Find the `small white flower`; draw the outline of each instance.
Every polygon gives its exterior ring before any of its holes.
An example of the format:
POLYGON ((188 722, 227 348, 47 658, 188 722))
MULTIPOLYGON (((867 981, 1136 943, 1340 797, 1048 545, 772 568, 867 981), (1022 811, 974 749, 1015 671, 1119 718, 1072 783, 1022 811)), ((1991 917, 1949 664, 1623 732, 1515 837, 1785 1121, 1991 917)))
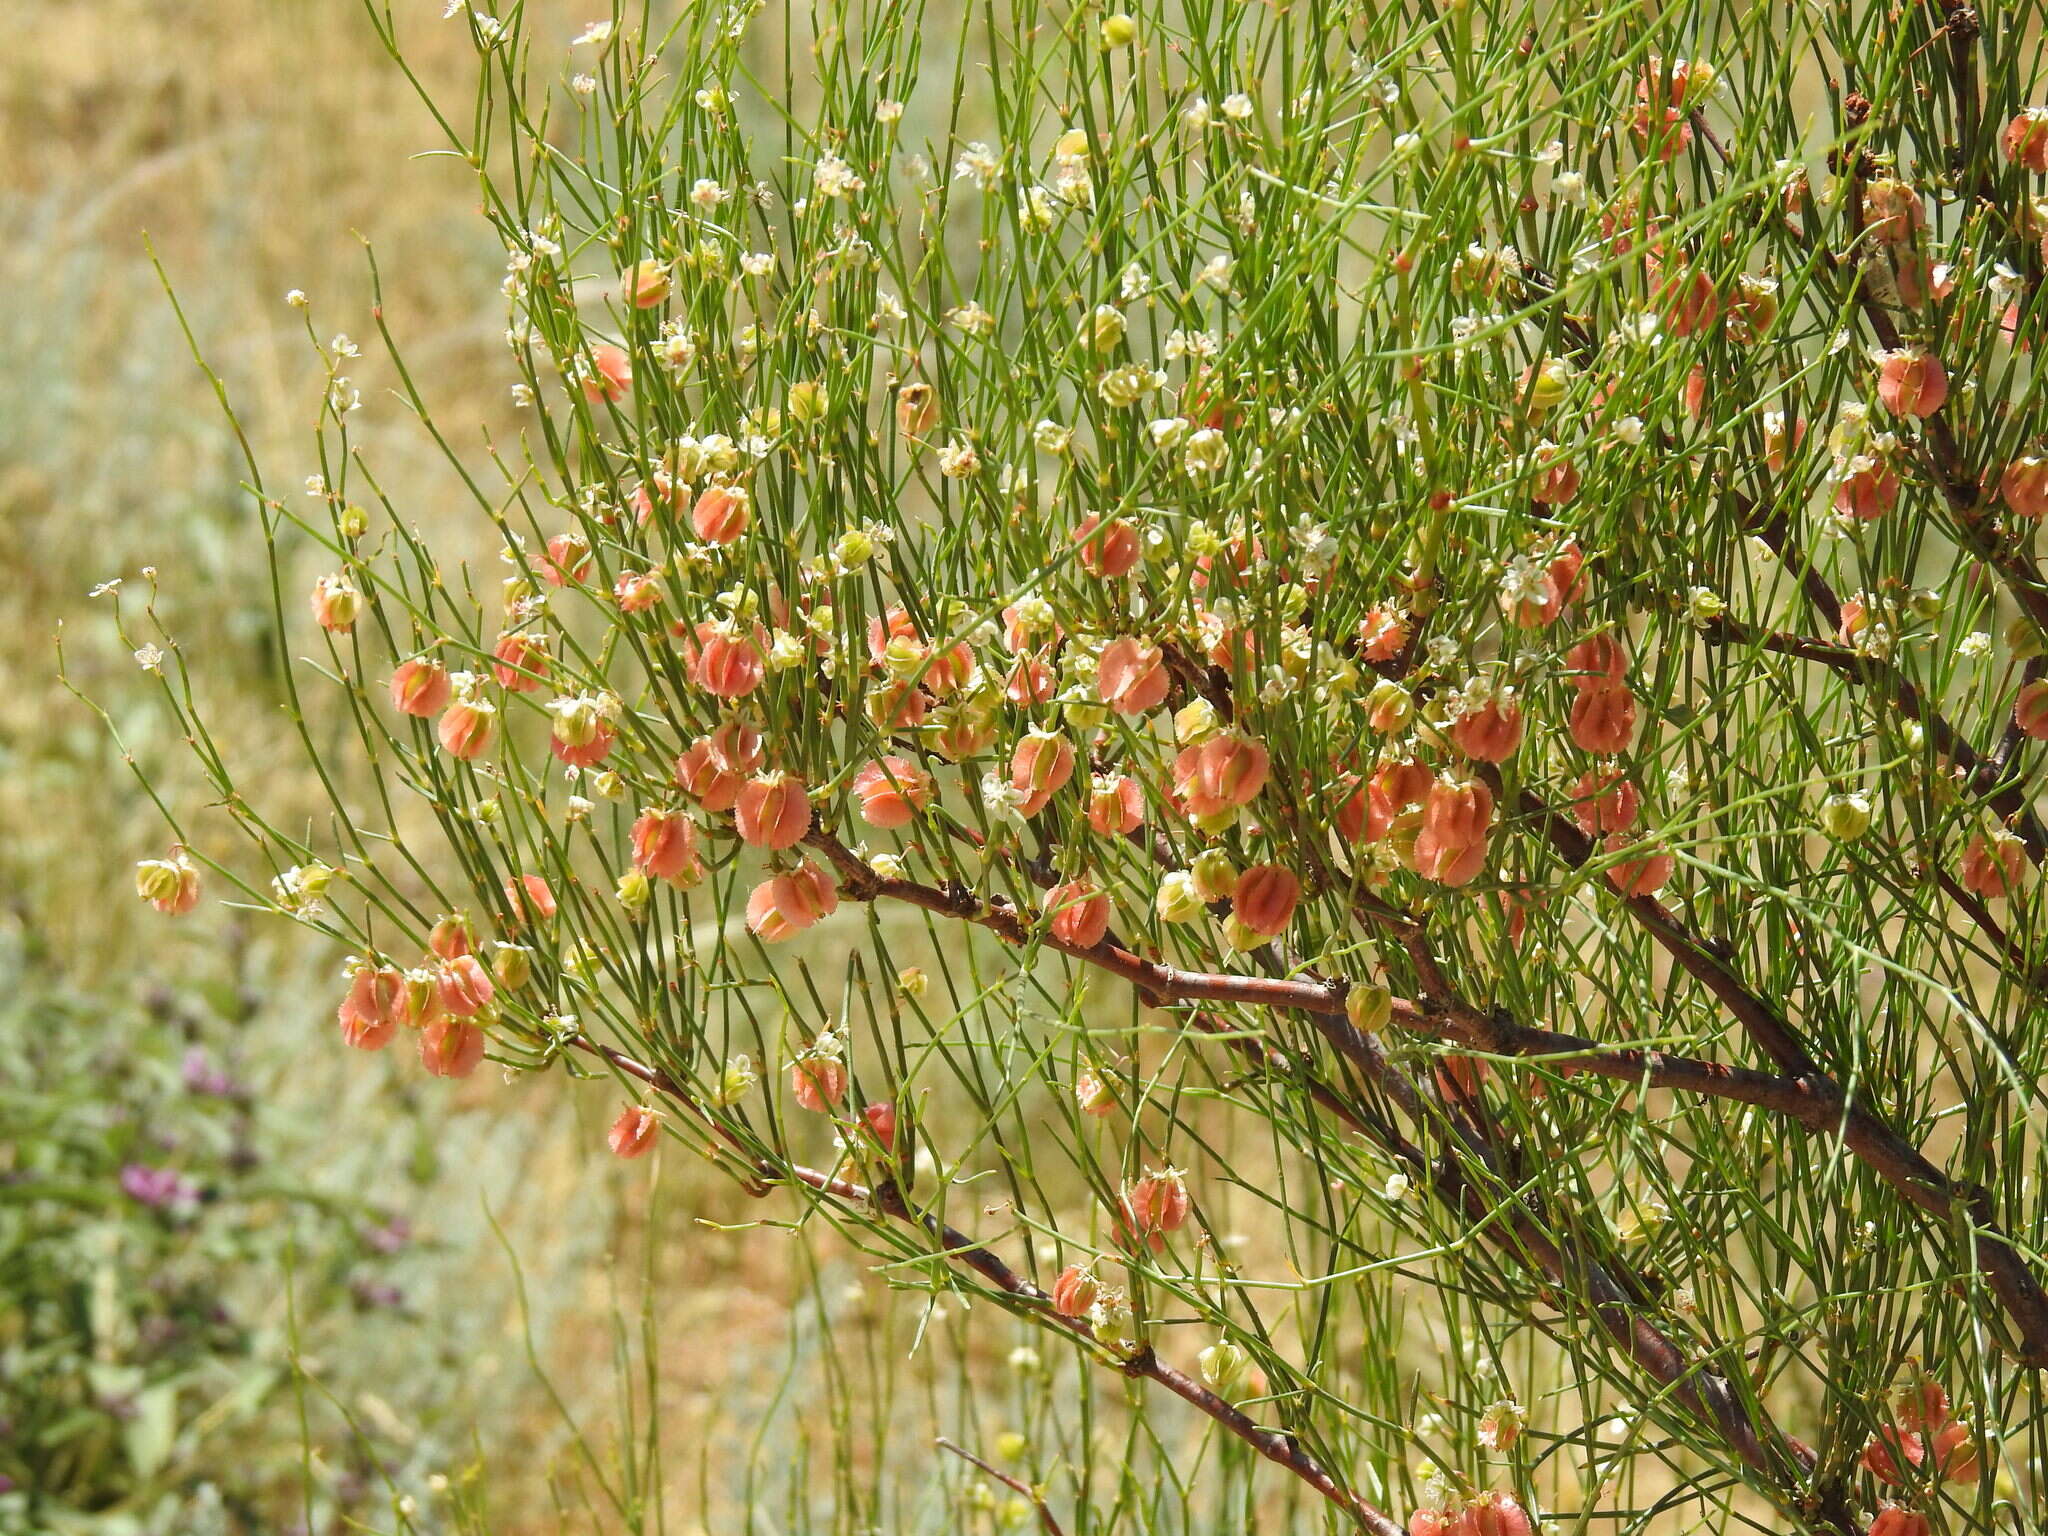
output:
POLYGON ((1193 473, 1216 474, 1227 466, 1230 454, 1229 445, 1222 431, 1206 428, 1196 432, 1186 441, 1185 458, 1188 469, 1193 473))
POLYGON ((1227 96, 1222 104, 1222 111, 1229 120, 1241 122, 1251 117, 1255 109, 1253 101, 1247 93, 1237 92, 1227 96))
POLYGON ((813 188, 820 196, 837 199, 857 194, 865 189, 865 181, 839 156, 828 153, 821 156, 814 169, 813 188))
POLYGON ((974 140, 963 148, 954 166, 954 179, 968 180, 977 188, 984 189, 1001 178, 1001 163, 986 143, 974 140))
POLYGON ((1021 821, 1020 808, 1028 797, 1027 793, 1012 786, 1008 779, 995 772, 991 771, 984 774, 980 784, 980 796, 985 810, 996 819, 1021 821))
POLYGON ((603 45, 611 39, 614 29, 613 23, 609 18, 590 22, 572 41, 572 46, 589 45, 603 45))
POLYGON ((996 317, 976 302, 971 300, 947 311, 944 318, 952 326, 963 334, 971 336, 988 336, 996 327, 996 317))
POLYGON ((285 302, 290 308, 303 309, 308 306, 309 300, 305 292, 297 288, 289 289, 285 297, 285 302))
POLYGON ((1644 425, 1639 417, 1631 415, 1616 422, 1614 429, 1614 434, 1617 440, 1630 446, 1639 446, 1644 442, 1645 430, 1644 425))
POLYGON ((1974 660, 1991 654, 1993 643, 1992 637, 1988 632, 1978 631, 1965 636, 1957 645, 1958 654, 1967 659, 1974 660))
POLYGON ((1060 455, 1068 452, 1073 430, 1049 419, 1041 419, 1033 429, 1033 444, 1039 451, 1053 455, 1060 455))

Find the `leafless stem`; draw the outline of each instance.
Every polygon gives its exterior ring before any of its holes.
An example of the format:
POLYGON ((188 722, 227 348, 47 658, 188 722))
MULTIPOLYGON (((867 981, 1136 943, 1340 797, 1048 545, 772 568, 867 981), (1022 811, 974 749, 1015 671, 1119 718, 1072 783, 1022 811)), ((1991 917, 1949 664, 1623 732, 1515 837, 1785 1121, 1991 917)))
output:
POLYGON ((1061 1526, 1051 1512, 1040 1490, 1001 1470, 945 1437, 936 1437, 935 1442, 937 1447, 961 1458, 991 1478, 1028 1500, 1034 1507, 1045 1536, 1064 1536, 1061 1526))

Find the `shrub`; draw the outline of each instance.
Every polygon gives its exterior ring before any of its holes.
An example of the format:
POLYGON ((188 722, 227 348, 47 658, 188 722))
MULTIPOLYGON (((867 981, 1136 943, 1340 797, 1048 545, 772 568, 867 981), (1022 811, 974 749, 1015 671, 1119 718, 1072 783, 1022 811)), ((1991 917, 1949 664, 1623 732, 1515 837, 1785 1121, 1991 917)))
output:
MULTIPOLYGON (((1586 1526, 2017 1529, 2036 1492, 2048 1324, 2041 1269, 2038 763, 2048 591, 2033 549, 2043 420, 2031 369, 2041 271, 2032 8, 1557 10, 1426 3, 1374 11, 1248 5, 917 13, 619 9, 572 40, 537 34, 523 9, 450 8, 479 51, 474 108, 436 107, 506 252, 506 383, 530 417, 518 441, 459 447, 373 310, 397 402, 361 391, 361 343, 308 328, 330 373, 302 492, 247 470, 296 664, 291 719, 332 797, 325 828, 274 822, 203 729, 203 687, 166 629, 118 610, 222 809, 137 870, 140 893, 174 914, 208 881, 346 945, 345 1043, 416 1048, 427 1072, 595 1070, 618 1083, 617 1154, 672 1140, 866 1251, 886 1279, 956 1298, 1136 1385, 1117 1415, 1050 1397, 1011 1475, 969 1448, 1046 1528, 1210 1528, 1225 1520, 1469 1533, 1586 1526), (436 532, 382 494, 359 422, 383 415, 444 449, 472 534, 436 532), (1187 1473, 1191 1424, 1232 1449, 1187 1473)), ((834 1423, 886 1416, 886 1398, 842 1376, 834 1423)), ((847 1458, 837 1508, 854 1521, 878 1475, 847 1458)))

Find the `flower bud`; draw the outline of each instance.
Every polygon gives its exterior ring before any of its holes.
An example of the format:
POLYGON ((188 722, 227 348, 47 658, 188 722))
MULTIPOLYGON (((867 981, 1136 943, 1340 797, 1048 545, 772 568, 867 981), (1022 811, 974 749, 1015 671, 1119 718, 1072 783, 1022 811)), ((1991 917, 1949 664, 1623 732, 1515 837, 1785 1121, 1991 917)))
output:
POLYGON ((1866 834, 1872 822, 1872 806, 1867 793, 1849 792, 1829 796, 1822 804, 1820 817, 1822 825, 1828 835, 1840 841, 1853 841, 1866 834))
POLYGON ((1126 13, 1114 13, 1104 19, 1099 29, 1102 46, 1106 49, 1121 49, 1131 46, 1137 38, 1138 30, 1136 21, 1126 13))
POLYGON ((1167 1168, 1144 1175, 1126 1187, 1121 1199, 1121 1234, 1125 1239, 1144 1242, 1156 1251, 1163 1249, 1165 1236, 1184 1225, 1192 1208, 1183 1173, 1179 1169, 1167 1168))
POLYGON ((1107 896, 1090 881, 1084 879, 1064 883, 1048 892, 1046 902, 1052 935, 1062 944, 1090 950, 1104 941, 1110 916, 1110 904, 1107 896))
POLYGON ((1109 1115, 1117 1106, 1117 1099, 1107 1080, 1093 1069, 1084 1069, 1076 1079, 1073 1089, 1077 1104, 1082 1113, 1097 1117, 1109 1115))
POLYGON ((1291 923, 1300 897, 1300 881, 1292 872, 1279 865, 1264 864, 1245 871, 1238 881, 1232 896, 1232 916, 1253 934, 1271 938, 1283 933, 1291 923))
POLYGON ((532 950, 525 946, 502 942, 497 942, 491 968, 497 985, 507 991, 519 991, 530 982, 533 972, 532 950))
POLYGON ((319 578, 313 587, 310 598, 310 607, 316 622, 331 633, 348 634, 361 613, 361 594, 344 573, 333 573, 319 578))
POLYGON ((138 896, 147 901, 160 913, 167 915, 185 915, 196 906, 200 892, 199 872, 181 848, 174 848, 166 859, 138 861, 135 879, 138 896))
POLYGON ((630 916, 637 917, 643 914, 652 900, 653 886, 644 870, 636 867, 627 869, 616 879, 614 897, 630 916))
POLYGON ((1392 1007, 1392 996, 1383 988, 1367 985, 1358 985, 1351 988, 1345 998, 1346 1015, 1353 1027, 1366 1034, 1377 1034, 1385 1028, 1391 1019, 1392 1007))
POLYGON ((1186 923, 1195 921, 1205 914, 1206 906, 1192 876, 1182 871, 1174 871, 1163 877, 1155 898, 1155 911, 1161 920, 1170 923, 1186 923))
POLYGON ((1415 715, 1412 695, 1406 687, 1393 679, 1383 678, 1375 683, 1366 698, 1367 723, 1375 731, 1384 735, 1391 735, 1405 729, 1415 715))
POLYGON ((448 704, 452 691, 451 679, 445 668, 428 658, 418 657, 402 663, 394 672, 390 681, 390 697, 394 708, 407 715, 424 718, 437 714, 448 704))
POLYGON ((734 807, 735 826, 741 839, 750 845, 776 852, 796 846, 811 828, 813 818, 812 807, 803 781, 788 773, 779 771, 751 778, 741 789, 734 807))
POLYGON ((828 1111, 843 1099, 848 1085, 846 1068, 836 1058, 824 1056, 810 1056, 793 1061, 790 1070, 791 1091, 796 1101, 803 1109, 821 1113, 828 1111))
POLYGON ((1222 728, 1222 723, 1214 706, 1205 698, 1196 697, 1174 714, 1174 733, 1176 744, 1183 747, 1199 746, 1219 733, 1222 728))
POLYGON ((1243 1378, 1250 1363, 1250 1357, 1242 1347, 1229 1340, 1222 1340, 1199 1351, 1197 1360, 1200 1377, 1204 1384, 1221 1396, 1229 1399, 1233 1390, 1243 1378))
POLYGON ((1237 887, 1239 871, 1224 848, 1209 848, 1196 855, 1188 869, 1198 893, 1205 903, 1228 899, 1237 887))
POLYGON ((481 1062, 485 1051, 486 1039, 483 1029, 464 1018, 444 1017, 421 1028, 419 1048, 423 1067, 433 1075, 452 1078, 464 1078, 472 1074, 481 1062))
POLYGON ((607 1140, 614 1154, 625 1160, 638 1158, 653 1148, 659 1136, 660 1117, 653 1109, 638 1105, 628 1105, 620 1111, 609 1130, 607 1140))
POLYGON ((750 1057, 743 1053, 733 1057, 722 1069, 715 1097, 718 1105, 728 1107, 743 1099, 756 1085, 758 1077, 750 1057))
POLYGON ((649 259, 640 261, 623 273, 621 279, 621 296, 635 308, 645 309, 659 306, 669 295, 672 289, 672 275, 669 268, 661 262, 649 259))
POLYGON ((1079 1265, 1070 1265, 1055 1279, 1050 1292, 1053 1309, 1059 1316, 1071 1319, 1084 1317, 1095 1304, 1100 1293, 1100 1287, 1092 1269, 1079 1265))

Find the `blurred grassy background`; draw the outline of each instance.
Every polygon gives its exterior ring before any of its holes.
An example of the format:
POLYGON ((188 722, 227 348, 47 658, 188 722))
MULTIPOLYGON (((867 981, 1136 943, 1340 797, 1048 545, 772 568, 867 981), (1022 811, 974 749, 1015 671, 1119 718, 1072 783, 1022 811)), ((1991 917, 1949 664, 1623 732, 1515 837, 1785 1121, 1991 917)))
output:
MULTIPOLYGON (((337 961, 268 923, 245 931, 217 908, 165 925, 126 891, 128 863, 162 845, 162 827, 95 719, 59 686, 54 639, 64 626, 75 681, 112 708, 129 748, 190 805, 199 791, 87 591, 100 581, 161 567, 167 618, 205 669, 210 707, 243 771, 287 794, 303 769, 276 730, 276 635, 233 444, 148 263, 148 233, 271 473, 295 487, 320 380, 287 289, 311 293, 322 330, 370 331, 362 235, 384 254, 386 306, 454 422, 490 421, 504 414, 491 295, 502 258, 456 169, 412 155, 436 142, 431 123, 351 0, 14 0, 0 66, 0 435, 0 522, 20 556, 0 595, 0 989, 7 1037, 0 1112, 0 1391, 37 1397, 10 1405, 14 1492, 0 1495, 0 1530, 272 1530, 390 1507, 379 1464, 408 1492, 481 1458, 489 1464, 494 1530, 562 1529, 546 1485, 569 1447, 562 1418, 525 1362, 510 1247, 525 1268, 536 1347, 572 1409, 610 1399, 608 1258, 634 1237, 612 1168, 589 1156, 612 1106, 607 1095, 475 1081, 451 1092, 381 1059, 342 1061, 329 1029, 337 961), (287 1268, 296 1280, 299 1347, 362 1433, 314 1399, 314 1504, 298 1510, 300 1439, 288 1380, 287 1268), (205 1200, 200 1215, 155 1214, 113 1191, 118 1168, 134 1164, 180 1171, 205 1200), (214 1295, 223 1322, 165 1302, 174 1270, 214 1295), (236 1084, 231 1098, 190 1088, 187 1055, 236 1084), (68 1496, 52 1505, 26 1497, 38 1476, 68 1496), (194 1330, 218 1326, 234 1338, 192 1350, 194 1330), (173 1426, 157 1422, 168 1380, 173 1426)), ((706 1233, 677 1312, 699 1323, 726 1298, 767 1298, 774 1274, 736 1275, 743 1242, 706 1233)), ((410 5, 406 34, 430 84, 465 89, 475 55, 434 6, 410 5)), ((374 445, 398 501, 431 507, 437 488, 420 442, 394 430, 374 445)), ((387 383, 367 359, 358 380, 367 395, 387 383)), ((581 16, 556 6, 565 41, 581 16)))

